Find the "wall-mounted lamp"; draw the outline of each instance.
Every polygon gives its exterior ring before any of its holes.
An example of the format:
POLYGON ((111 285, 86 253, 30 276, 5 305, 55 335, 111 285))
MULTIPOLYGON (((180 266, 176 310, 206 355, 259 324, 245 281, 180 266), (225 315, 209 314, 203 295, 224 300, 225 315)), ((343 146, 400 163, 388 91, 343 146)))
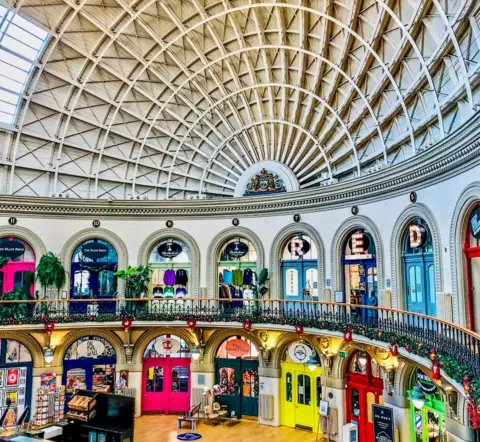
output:
POLYGON ((415 407, 415 408, 420 409, 422 408, 426 401, 425 397, 420 386, 414 386, 409 398, 412 402, 415 407))
POLYGON ((45 347, 44 354, 44 358, 46 365, 50 365, 53 362, 54 356, 53 352, 49 344, 45 347))
POLYGON ((199 349, 197 345, 193 345, 193 346, 190 352, 191 354, 191 356, 194 361, 198 361, 200 357, 200 353, 199 349))
POLYGON ((316 354, 314 350, 308 359, 305 363, 306 366, 313 372, 319 365, 316 358, 315 359, 316 354))

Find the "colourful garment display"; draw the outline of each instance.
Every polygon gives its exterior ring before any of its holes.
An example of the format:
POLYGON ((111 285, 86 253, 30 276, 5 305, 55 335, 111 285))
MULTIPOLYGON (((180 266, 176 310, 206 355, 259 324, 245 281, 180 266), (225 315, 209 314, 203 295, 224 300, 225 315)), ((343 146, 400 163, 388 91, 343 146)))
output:
POLYGON ((183 287, 180 287, 176 289, 175 299, 176 298, 185 298, 187 294, 186 291, 187 290, 183 287))
POLYGON ((164 292, 162 287, 155 287, 153 290, 153 297, 156 298, 163 298, 164 296, 164 292))
POLYGON ((166 286, 164 290, 164 297, 167 298, 174 298, 174 287, 172 286, 166 286))
POLYGON ((253 282, 253 271, 250 269, 248 268, 244 270, 243 275, 243 284, 246 285, 251 285, 253 282))
POLYGON ((228 270, 224 269, 226 270, 223 270, 223 283, 228 285, 231 284, 232 284, 232 271, 228 270))
POLYGON ((178 269, 176 272, 175 282, 177 285, 181 285, 186 286, 188 281, 188 275, 186 270, 182 269, 178 269))
POLYGON ((175 285, 176 274, 174 270, 172 269, 167 269, 164 274, 163 276, 163 280, 164 284, 168 286, 172 286, 175 285))
POLYGON ((243 274, 242 270, 238 269, 234 269, 232 273, 232 284, 237 287, 242 286, 243 284, 243 274))

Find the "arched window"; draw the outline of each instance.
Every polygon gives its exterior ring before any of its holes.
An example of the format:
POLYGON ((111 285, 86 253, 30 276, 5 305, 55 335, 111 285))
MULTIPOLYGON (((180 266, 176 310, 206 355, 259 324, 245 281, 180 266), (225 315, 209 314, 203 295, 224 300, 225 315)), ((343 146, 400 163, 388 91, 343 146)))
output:
POLYGON ((5 237, 0 239, 0 258, 4 263, 0 270, 0 291, 2 294, 14 290, 22 289, 33 297, 34 293, 34 287, 35 255, 31 246, 25 241, 19 238, 13 237, 5 237))
POLYGON ((411 220, 403 232, 402 241, 402 249, 403 271, 407 311, 433 316, 436 316, 436 298, 435 281, 434 260, 432 240, 430 230, 426 222, 420 218, 416 218, 411 220))
MULTIPOLYGON (((370 233, 363 229, 357 229, 348 236, 344 244, 343 249, 342 264, 343 262, 344 288, 346 296, 346 301, 352 304, 357 304, 370 305, 374 306, 378 305, 378 285, 376 255, 375 245, 372 237, 370 233)), ((361 314, 364 319, 368 318, 375 315, 375 311, 365 309, 356 311, 352 309, 352 314, 361 314)))
POLYGON ((114 392, 115 382, 115 374, 116 354, 114 349, 110 342, 102 337, 94 336, 87 336, 77 339, 67 350, 64 357, 64 372, 63 379, 67 394, 73 393, 77 389, 83 388, 106 393, 110 392, 114 392))
MULTIPOLYGON (((252 243, 246 239, 241 237, 235 237, 225 242, 220 249, 217 259, 217 266, 219 282, 219 290, 218 297, 227 300, 222 302, 222 306, 226 308, 232 308, 244 306, 242 299, 250 300, 255 298, 256 274, 256 269, 257 253, 252 243)), ((247 300, 246 307, 250 301, 247 300)))
POLYGON ((155 298, 184 298, 190 293, 191 281, 191 252, 188 246, 181 240, 171 238, 160 241, 154 248, 150 256, 149 262, 152 272, 150 294, 155 298))
POLYGON ((464 245, 463 249, 466 263, 466 273, 467 285, 466 283, 467 294, 466 298, 467 300, 468 320, 470 328, 478 332, 480 329, 480 201, 469 214, 464 245))
POLYGON ((244 337, 239 337, 233 336, 226 339, 220 346, 217 351, 217 357, 221 358, 232 359, 236 359, 238 358, 252 360, 258 360, 259 356, 258 350, 254 344, 249 340, 244 337))
POLYGON ((380 378, 380 370, 379 365, 376 360, 370 357, 367 352, 363 351, 357 351, 351 359, 350 361, 349 372, 366 376, 369 375, 375 378, 380 378))
POLYGON ((174 335, 162 335, 153 339, 147 346, 144 352, 143 358, 156 358, 168 356, 179 358, 191 358, 190 349, 187 343, 179 337, 174 335))
POLYGON ((292 236, 286 241, 281 258, 282 292, 283 298, 294 301, 299 300, 318 299, 318 254, 315 244, 309 236, 301 234, 297 234, 292 236))
MULTIPOLYGON (((116 296, 117 288, 117 277, 113 274, 117 271, 118 265, 118 256, 114 247, 109 243, 102 239, 90 239, 79 244, 76 248, 72 256, 71 281, 72 297, 76 299, 108 299, 116 296)), ((103 302, 101 303, 72 303, 70 307, 72 313, 86 313, 94 315, 100 312, 104 313, 115 311, 115 303, 111 302, 103 302)))
POLYGON ((28 349, 21 343, 15 340, 7 339, 0 339, 0 378, 2 381, 0 385, 0 395, 2 399, 2 406, 5 406, 5 402, 9 397, 12 401, 12 405, 16 406, 16 415, 12 420, 13 426, 26 407, 31 405, 32 383, 33 374, 32 371, 32 357, 28 349))

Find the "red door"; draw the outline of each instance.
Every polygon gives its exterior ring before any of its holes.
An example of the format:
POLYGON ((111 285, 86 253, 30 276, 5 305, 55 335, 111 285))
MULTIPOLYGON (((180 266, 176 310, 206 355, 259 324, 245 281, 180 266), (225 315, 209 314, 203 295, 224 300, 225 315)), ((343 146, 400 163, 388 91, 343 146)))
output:
POLYGON ((187 411, 190 407, 190 358, 172 358, 168 356, 161 358, 149 358, 144 360, 143 369, 143 385, 142 412, 161 412, 168 414, 171 412, 180 412, 187 411))
POLYGON ((351 368, 351 372, 347 373, 346 406, 346 423, 352 422, 356 422, 358 426, 359 442, 372 442, 374 437, 373 428, 373 415, 372 404, 379 404, 383 390, 383 380, 372 375, 372 358, 366 353, 362 352, 363 356, 359 358, 359 352, 352 357, 350 364, 351 368))

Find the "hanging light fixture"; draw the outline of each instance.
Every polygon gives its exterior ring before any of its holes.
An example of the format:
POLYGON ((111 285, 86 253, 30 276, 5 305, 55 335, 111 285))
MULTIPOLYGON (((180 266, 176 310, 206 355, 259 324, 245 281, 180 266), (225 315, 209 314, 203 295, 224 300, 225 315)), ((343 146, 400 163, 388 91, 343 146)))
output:
POLYGON ((196 361, 200 358, 200 352, 197 345, 193 345, 193 346, 190 352, 193 360, 196 361))
POLYGON ((49 365, 53 362, 54 357, 53 352, 50 346, 51 345, 47 345, 44 351, 44 359, 46 364, 49 365))
POLYGON ((307 360, 304 364, 313 372, 319 365, 316 358, 315 357, 316 354, 314 350, 307 360))
POLYGON ((409 398, 417 409, 421 409, 425 403, 426 401, 425 397, 420 386, 416 385, 418 386, 414 386, 409 398))

